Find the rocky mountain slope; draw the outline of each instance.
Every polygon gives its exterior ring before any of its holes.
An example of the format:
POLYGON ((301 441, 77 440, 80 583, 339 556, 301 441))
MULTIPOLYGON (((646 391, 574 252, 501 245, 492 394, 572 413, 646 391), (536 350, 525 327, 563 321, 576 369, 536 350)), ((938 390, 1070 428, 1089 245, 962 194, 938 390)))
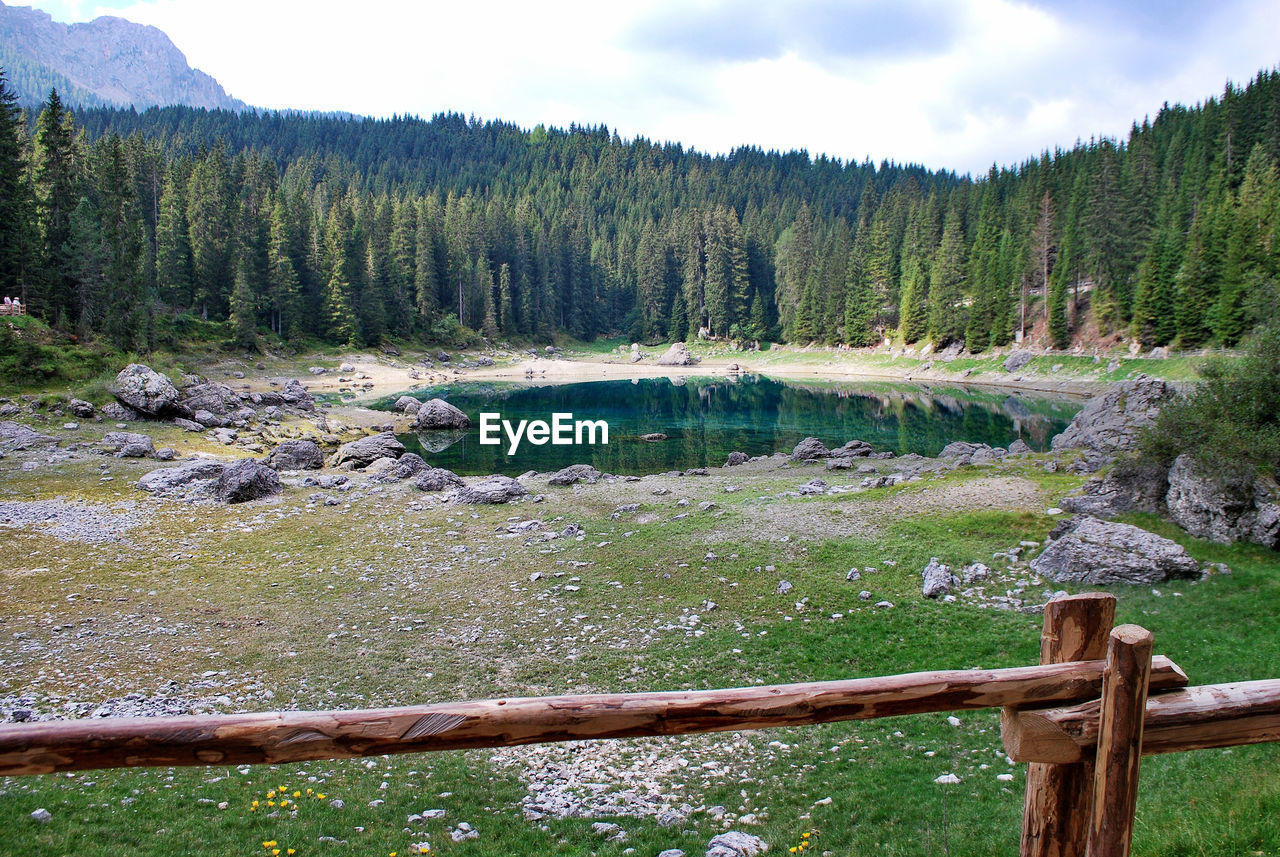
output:
POLYGON ((67 80, 77 88, 67 98, 74 102, 86 101, 84 92, 103 102, 141 108, 156 105, 181 105, 238 111, 248 109, 246 104, 229 96, 213 77, 189 66, 185 56, 162 30, 106 15, 88 23, 64 24, 53 20, 49 14, 29 7, 7 6, 0 1, 0 66, 4 67, 24 103, 38 103, 46 97, 48 86, 67 80))

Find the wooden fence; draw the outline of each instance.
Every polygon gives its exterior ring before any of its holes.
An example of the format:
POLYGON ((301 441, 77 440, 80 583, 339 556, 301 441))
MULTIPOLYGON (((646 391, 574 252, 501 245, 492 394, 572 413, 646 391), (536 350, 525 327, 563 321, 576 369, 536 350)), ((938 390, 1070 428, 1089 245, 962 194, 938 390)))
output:
POLYGON ((26 315, 27 311, 26 306, 21 304, 6 304, 0 303, 0 316, 26 315))
POLYGON ((149 718, 86 719, 0 726, 0 775, 21 775, 104 768, 286 762, 577 740, 671 735, 766 728, 936 712, 1001 707, 1004 748, 1015 761, 1029 762, 1021 844, 1024 857, 1109 857, 1129 854, 1141 755, 1280 740, 1280 680, 1188 688, 1186 674, 1165 656, 1153 656, 1152 634, 1134 624, 1113 628, 1115 601, 1111 595, 1089 594, 1053 601, 1046 605, 1039 666, 989 670, 936 671, 872 678, 722 690, 501 699, 382 709, 149 718))

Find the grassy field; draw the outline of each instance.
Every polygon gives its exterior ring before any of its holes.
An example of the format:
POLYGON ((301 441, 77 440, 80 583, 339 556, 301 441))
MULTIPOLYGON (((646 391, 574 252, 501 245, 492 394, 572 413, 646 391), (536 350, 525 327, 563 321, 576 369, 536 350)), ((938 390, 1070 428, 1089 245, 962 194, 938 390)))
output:
MULTIPOLYGON (((812 498, 777 496, 815 474, 807 468, 739 468, 703 478, 665 478, 546 491, 545 503, 473 508, 443 505, 404 486, 337 494, 339 506, 308 505, 309 489, 291 488, 279 502, 199 509, 147 500, 130 486, 145 466, 107 458, 109 474, 91 460, 50 465, 30 474, 0 467, 0 502, 78 496, 105 515, 146 512, 115 541, 89 545, 27 531, 3 534, 10 549, 0 553, 0 695, 33 694, 44 711, 138 693, 205 700, 208 710, 364 707, 510 695, 709 688, 1035 662, 1040 616, 922 599, 918 573, 933 555, 958 566, 1045 536, 1055 520, 1043 511, 1081 479, 1043 472, 1034 461, 968 469, 895 488, 812 498), (584 538, 532 539, 503 532, 510 516, 545 521, 544 533, 578 523, 584 538), (878 569, 855 584, 844 580, 852 567, 878 569), (641 509, 612 520, 613 508, 632 501, 641 509), (1012 486, 1032 502, 998 500, 1012 486)), ((0 853, 136 855, 407 854, 428 841, 434 854, 653 854, 670 847, 701 855, 710 837, 729 825, 761 836, 783 854, 809 833, 813 852, 833 854, 1015 854, 1025 767, 1008 763, 1001 749, 998 711, 961 714, 959 728, 940 715, 745 733, 495 752, 479 751, 290 765, 113 771, 0 780, 0 853), (664 828, 653 818, 525 818, 522 805, 531 780, 558 772, 583 791, 654 788, 691 808, 683 822, 664 828), (617 822, 629 833, 626 842, 607 842, 590 827, 598 820, 617 822), (480 836, 455 843, 447 832, 464 821, 480 836), (41 806, 54 815, 46 825, 28 817, 41 806), (946 772, 962 778, 958 786, 933 783, 946 772), (409 817, 434 808, 444 816, 410 822, 409 817)), ((1183 543, 1200 559, 1227 562, 1234 574, 1158 588, 1115 587, 1121 620, 1142 623, 1197 684, 1280 676, 1280 559, 1264 550, 1199 542, 1152 518, 1138 522, 1183 543)), ((1150 758, 1144 761, 1135 853, 1157 856, 1280 853, 1280 745, 1150 758)))

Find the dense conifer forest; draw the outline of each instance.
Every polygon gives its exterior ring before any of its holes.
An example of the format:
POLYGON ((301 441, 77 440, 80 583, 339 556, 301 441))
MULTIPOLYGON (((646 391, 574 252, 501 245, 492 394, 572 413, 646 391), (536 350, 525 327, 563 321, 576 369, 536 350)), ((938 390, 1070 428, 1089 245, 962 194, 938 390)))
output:
POLYGON ((705 337, 868 346, 884 341, 963 345, 975 353, 1022 338, 1057 347, 1130 335, 1146 346, 1235 345, 1267 312, 1280 260, 1280 73, 1272 69, 1193 108, 1166 105, 1122 140, 1097 139, 972 178, 912 165, 859 163, 745 147, 715 158, 671 144, 621 139, 604 127, 533 128, 448 114, 382 120, 281 113, 237 113, 170 107, 139 112, 98 107, 70 110, 54 89, 37 116, 20 112, 12 85, 0 75, 0 289, 60 329, 139 353, 178 341, 195 320, 226 321, 229 337, 246 348, 262 337, 368 346, 390 339, 450 340, 622 335, 647 343, 705 337))

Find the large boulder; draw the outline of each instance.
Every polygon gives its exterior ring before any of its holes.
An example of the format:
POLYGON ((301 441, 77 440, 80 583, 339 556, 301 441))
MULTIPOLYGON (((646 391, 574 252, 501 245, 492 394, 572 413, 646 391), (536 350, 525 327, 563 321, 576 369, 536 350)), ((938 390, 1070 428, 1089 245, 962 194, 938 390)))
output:
POLYGON ((203 411, 223 418, 237 411, 242 405, 239 395, 228 386, 214 382, 202 382, 183 389, 178 404, 179 408, 189 414, 196 415, 193 419, 207 426, 211 424, 200 418, 198 412, 203 411))
POLYGON ((807 437, 795 446, 790 457, 792 461, 800 461, 830 457, 831 452, 822 441, 813 437, 807 437))
MULTIPOLYGON (((101 413, 104 418, 118 422, 131 422, 139 419, 139 413, 132 408, 115 401, 105 404, 101 409, 101 413)), ((201 427, 196 430, 203 430, 201 427)))
POLYGON ((167 416, 174 411, 180 397, 179 391, 165 375, 161 374, 142 364, 129 364, 117 376, 110 390, 120 403, 143 414, 155 417, 167 416))
POLYGON ((830 451, 831 458, 858 458, 870 456, 874 451, 870 444, 861 440, 855 439, 847 442, 843 445, 830 451))
POLYGON ((400 396, 394 404, 391 410, 398 413, 404 413, 410 415, 416 415, 422 405, 421 401, 411 396, 400 396))
POLYGON ((584 481, 592 485, 601 478, 602 474, 593 466, 586 464, 576 464, 565 467, 551 476, 548 480, 548 485, 559 486, 568 486, 584 481))
POLYGON ((757 857, 769 850, 768 844, 758 837, 739 831, 730 830, 715 836, 709 842, 705 857, 757 857))
POLYGON ((1280 549, 1280 492, 1271 479, 1207 473, 1189 453, 1177 458, 1168 472, 1168 490, 1165 499, 1170 519, 1195 536, 1223 543, 1243 541, 1261 544, 1274 549, 1280 549))
POLYGON ((749 457, 744 453, 740 451, 730 452, 724 465, 725 467, 742 465, 748 461, 749 457))
POLYGON ((152 438, 143 434, 124 431, 114 431, 106 433, 100 445, 103 451, 113 454, 117 457, 130 457, 137 458, 154 456, 156 450, 152 438))
POLYGON ((380 458, 398 458, 408 450, 397 440, 392 432, 387 431, 359 439, 342 445, 334 456, 332 463, 335 467, 351 461, 358 468, 363 468, 380 458))
POLYGON ((1003 364, 1004 371, 1012 373, 1017 371, 1029 363, 1034 358, 1032 352, 1025 350, 1017 350, 1010 354, 1003 364))
POLYGON ((1088 516, 1077 519, 1067 531, 1059 535, 1030 564, 1033 571, 1053 581, 1098 584, 1120 583, 1151 584, 1174 578, 1194 578, 1200 576, 1201 566, 1181 545, 1131 525, 1104 521, 1088 516))
POLYGON ((420 430, 449 429, 467 429, 471 424, 469 417, 458 408, 439 398, 435 398, 422 403, 417 412, 414 422, 414 428, 420 430))
POLYGON ((675 342, 670 347, 662 356, 658 358, 657 364, 661 366, 685 366, 694 365, 697 361, 689 351, 684 342, 675 342))
POLYGON ((87 401, 75 398, 71 398, 68 404, 68 409, 76 416, 83 419, 92 418, 95 414, 96 410, 94 405, 87 401))
POLYGON ((1081 465, 1086 472, 1097 471, 1121 453, 1134 450, 1140 430, 1153 423, 1162 407, 1176 395, 1174 388, 1164 381, 1141 375, 1133 379, 1114 385, 1105 394, 1091 398, 1063 432, 1053 438, 1051 444, 1054 451, 1080 450, 1083 454, 1081 465))
POLYGON ((295 471, 319 469, 323 467, 323 454, 320 448, 313 440, 287 440, 276 446, 267 457, 266 465, 277 471, 295 471))
POLYGON ((214 486, 227 466, 224 462, 207 460, 195 460, 178 466, 154 470, 144 475, 137 484, 138 488, 161 498, 193 501, 212 499, 214 492, 214 486))
POLYGON ((502 475, 494 475, 459 488, 454 496, 456 502, 464 504, 502 504, 526 495, 528 491, 516 480, 502 475))
POLYGON ((214 498, 224 503, 237 503, 255 500, 281 493, 282 484, 276 471, 262 463, 252 459, 243 459, 225 467, 213 487, 214 498))
POLYGON ((1075 492, 1061 499, 1059 505, 1065 510, 1101 518, 1111 518, 1130 511, 1157 513, 1161 512, 1168 488, 1168 471, 1162 464, 1139 459, 1123 458, 1103 474, 1095 475, 1075 492))
MULTIPOLYGON (((417 475, 432 468, 420 456, 414 453, 406 453, 398 459, 383 459, 388 463, 381 471, 374 476, 373 481, 383 483, 389 483, 401 481, 417 475)), ((368 470, 373 470, 372 465, 368 470)))
POLYGON ((434 493, 461 487, 465 484, 459 476, 448 469, 430 467, 417 474, 412 483, 414 487, 426 492, 434 493))

